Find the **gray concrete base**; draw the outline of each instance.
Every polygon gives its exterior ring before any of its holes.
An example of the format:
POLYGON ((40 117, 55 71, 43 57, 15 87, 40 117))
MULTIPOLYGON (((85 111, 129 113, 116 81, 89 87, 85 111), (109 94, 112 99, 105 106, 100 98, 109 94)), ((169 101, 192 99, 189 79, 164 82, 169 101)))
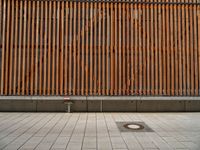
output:
MULTIPOLYGON (((127 100, 129 99, 123 100, 113 100, 107 99, 109 100, 103 99, 105 100, 70 100, 74 103, 73 104, 71 108, 71 112, 196 112, 194 111, 199 112, 200 110, 200 100, 191 100, 193 99, 185 100, 180 100, 182 99, 175 100, 159 99, 161 100, 156 99, 156 100, 151 99, 145 100, 127 100)), ((65 104, 64 105, 64 100, 59 99, 59 100, 52 99, 50 100, 39 99, 35 100, 13 100, 6 99, 8 100, 0 100, 0 111, 8 112, 12 111, 13 112, 63 112, 67 111, 67 108, 65 104)))

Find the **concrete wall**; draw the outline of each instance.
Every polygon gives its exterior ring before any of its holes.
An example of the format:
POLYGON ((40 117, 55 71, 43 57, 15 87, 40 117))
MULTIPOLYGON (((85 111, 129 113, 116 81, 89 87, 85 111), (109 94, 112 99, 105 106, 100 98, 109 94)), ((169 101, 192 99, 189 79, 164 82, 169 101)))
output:
MULTIPOLYGON (((144 98, 137 99, 139 98, 131 99, 131 97, 129 101, 128 97, 119 99, 115 99, 115 100, 110 98, 101 100, 102 99, 98 99, 92 98, 94 99, 93 101, 91 97, 86 99, 82 97, 81 100, 70 98, 73 103, 71 107, 71 111, 74 112, 183 112, 200 111, 200 100, 190 98, 186 99, 185 98, 181 99, 182 98, 174 99, 169 99, 165 98, 161 99, 155 98, 150 98, 142 99, 144 98)), ((10 99, 5 99, 5 98, 0 100, 0 111, 17 112, 63 112, 67 111, 67 108, 64 102, 63 98, 53 99, 55 98, 49 99, 44 99, 34 98, 30 100, 31 99, 14 99, 16 100, 10 99)))

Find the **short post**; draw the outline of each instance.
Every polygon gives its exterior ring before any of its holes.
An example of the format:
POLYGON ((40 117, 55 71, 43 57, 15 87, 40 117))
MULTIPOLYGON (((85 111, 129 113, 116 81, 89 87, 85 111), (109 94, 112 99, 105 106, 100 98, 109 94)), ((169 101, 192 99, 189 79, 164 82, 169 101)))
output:
POLYGON ((70 113, 71 111, 71 105, 74 103, 71 101, 69 101, 69 98, 65 98, 64 101, 65 106, 66 104, 66 112, 70 113))

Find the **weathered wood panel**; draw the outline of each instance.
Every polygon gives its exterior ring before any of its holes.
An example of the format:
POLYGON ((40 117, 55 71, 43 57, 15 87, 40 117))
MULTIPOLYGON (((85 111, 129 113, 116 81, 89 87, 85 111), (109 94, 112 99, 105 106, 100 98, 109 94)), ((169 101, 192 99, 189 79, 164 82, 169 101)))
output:
POLYGON ((167 0, 129 1, 78 1, 72 0, 68 1, 26 0, 0 0, 0 74, 0 91, 1 95, 154 95, 160 95, 179 96, 183 95, 196 96, 200 95, 200 5, 198 0, 167 0))

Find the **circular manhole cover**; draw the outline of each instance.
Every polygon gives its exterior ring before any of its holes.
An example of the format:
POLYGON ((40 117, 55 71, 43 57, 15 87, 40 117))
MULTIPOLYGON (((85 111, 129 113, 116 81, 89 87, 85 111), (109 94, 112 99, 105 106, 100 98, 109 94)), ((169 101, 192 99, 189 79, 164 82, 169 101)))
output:
POLYGON ((128 124, 125 124, 124 127, 128 129, 136 130, 140 130, 144 129, 144 126, 143 126, 139 124, 132 123, 128 124))

